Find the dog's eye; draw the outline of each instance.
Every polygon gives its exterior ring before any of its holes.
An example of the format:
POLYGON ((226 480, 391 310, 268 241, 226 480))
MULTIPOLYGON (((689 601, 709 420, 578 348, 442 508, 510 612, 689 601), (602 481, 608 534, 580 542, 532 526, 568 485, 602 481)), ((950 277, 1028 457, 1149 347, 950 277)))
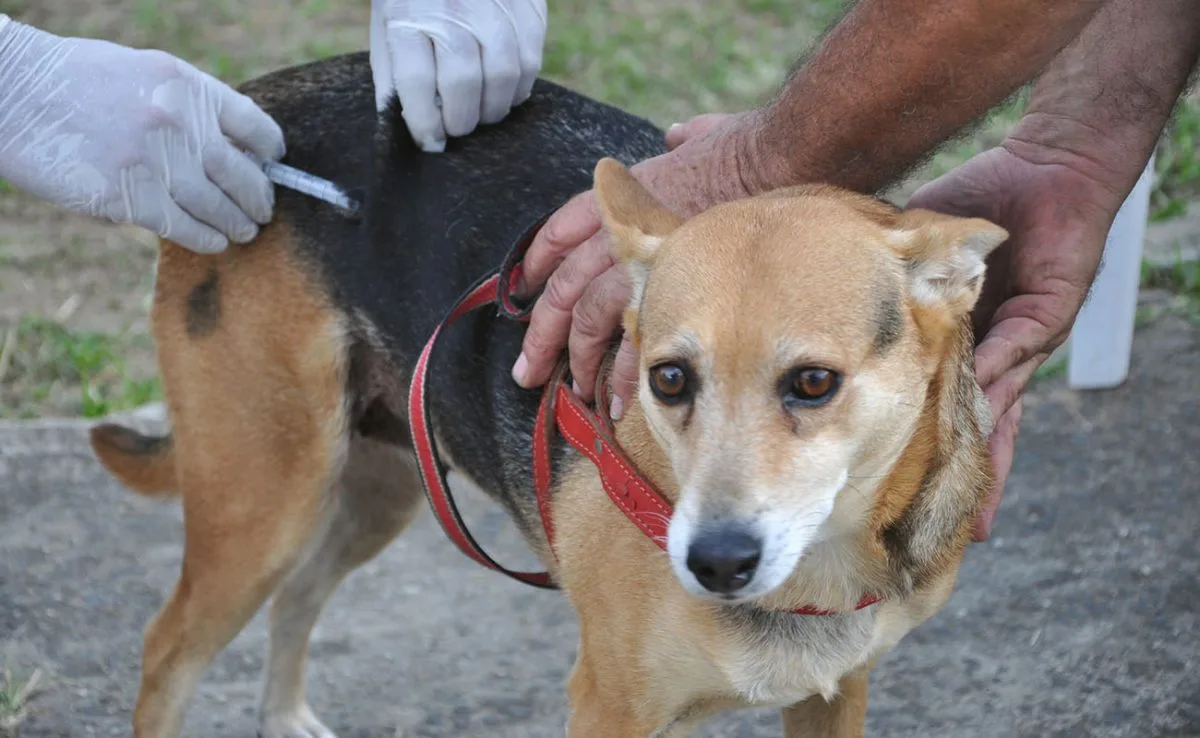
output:
POLYGON ((649 374, 650 386, 655 396, 661 401, 667 404, 675 404, 685 400, 689 393, 688 375, 685 369, 676 364, 666 363, 651 368, 649 374))
POLYGON ((784 404, 812 407, 820 406, 831 399, 839 388, 840 378, 837 373, 827 369, 811 367, 796 369, 788 375, 784 384, 784 404))

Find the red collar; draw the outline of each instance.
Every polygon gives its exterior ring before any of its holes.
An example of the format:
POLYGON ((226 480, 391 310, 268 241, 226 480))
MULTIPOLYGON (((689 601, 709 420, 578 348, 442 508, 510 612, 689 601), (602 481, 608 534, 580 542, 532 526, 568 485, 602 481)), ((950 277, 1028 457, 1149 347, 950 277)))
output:
MULTIPOLYGON (((554 533, 551 514, 551 486, 550 433, 556 429, 571 445, 595 464, 604 488, 614 503, 644 534, 665 550, 672 507, 648 481, 642 478, 617 443, 606 415, 603 420, 577 397, 566 380, 566 364, 564 360, 548 382, 542 396, 533 432, 533 472, 537 503, 550 550, 554 551, 554 533)), ((506 568, 489 557, 470 534, 454 503, 430 428, 426 390, 428 360, 444 327, 472 311, 495 303, 503 315, 526 322, 531 308, 519 308, 510 297, 520 275, 520 261, 545 217, 526 230, 498 270, 485 277, 464 293, 431 335, 414 368, 409 394, 409 416, 416 455, 427 499, 447 536, 469 557, 484 566, 532 586, 550 589, 558 588, 547 572, 518 572, 506 568)), ((831 615, 836 611, 804 606, 791 612, 804 615, 831 615)), ((868 593, 855 607, 855 611, 879 602, 879 597, 868 593)), ((599 392, 596 399, 602 408, 607 406, 599 392)))

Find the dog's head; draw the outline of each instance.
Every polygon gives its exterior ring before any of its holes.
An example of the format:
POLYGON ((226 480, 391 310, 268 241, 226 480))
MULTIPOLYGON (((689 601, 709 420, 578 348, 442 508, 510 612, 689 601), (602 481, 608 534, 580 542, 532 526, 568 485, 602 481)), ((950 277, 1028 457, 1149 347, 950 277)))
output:
POLYGON ((860 533, 887 493, 879 483, 913 437, 935 374, 963 338, 962 322, 981 292, 985 257, 1008 237, 1006 231, 986 221, 895 208, 876 199, 828 187, 794 188, 718 206, 684 221, 659 204, 616 160, 604 159, 595 170, 595 193, 618 258, 628 267, 634 289, 624 322, 639 350, 638 402, 650 431, 667 456, 679 488, 667 541, 673 569, 689 592, 732 602, 760 597, 780 587, 815 543, 860 533))

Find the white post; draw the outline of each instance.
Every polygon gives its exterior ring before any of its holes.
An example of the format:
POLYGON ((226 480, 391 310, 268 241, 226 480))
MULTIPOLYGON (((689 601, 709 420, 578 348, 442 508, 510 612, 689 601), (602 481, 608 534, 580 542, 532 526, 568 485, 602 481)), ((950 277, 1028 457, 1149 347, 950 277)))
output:
POLYGON ((1149 212, 1149 203, 1155 159, 1152 155, 1144 171, 1116 215, 1106 241, 1102 263, 1088 298, 1075 321, 1068 345, 1068 386, 1073 389, 1099 389, 1117 387, 1126 380, 1129 370, 1144 242, 1149 212))

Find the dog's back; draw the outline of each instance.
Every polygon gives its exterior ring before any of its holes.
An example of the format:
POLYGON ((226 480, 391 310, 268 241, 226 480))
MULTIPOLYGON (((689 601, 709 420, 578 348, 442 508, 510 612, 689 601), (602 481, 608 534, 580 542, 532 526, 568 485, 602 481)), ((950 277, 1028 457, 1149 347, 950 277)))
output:
MULTIPOLYGON (((569 197, 590 187, 594 162, 607 155, 631 164, 663 152, 663 132, 647 121, 540 79, 531 97, 498 125, 479 127, 470 137, 451 139, 444 154, 422 154, 407 134, 397 105, 377 116, 367 54, 356 53, 272 72, 240 87, 283 127, 288 148, 284 162, 337 184, 362 206, 353 214, 291 190, 277 187, 274 232, 282 232, 281 249, 309 292, 340 317, 349 342, 347 377, 350 423, 366 435, 408 446, 404 400, 408 371, 434 327, 461 292, 499 264, 516 239, 569 197)), ((505 458, 529 456, 528 432, 536 407, 537 393, 524 391, 507 379, 518 352, 522 327, 484 312, 450 328, 431 362, 431 413, 448 450, 470 475, 491 476, 504 467, 509 471, 500 482, 500 501, 510 508, 530 491, 530 466, 506 463, 505 458)), ((165 243, 158 288, 160 303, 185 284, 193 281, 184 309, 187 340, 200 342, 217 327, 218 317, 237 320, 235 301, 226 289, 235 271, 247 279, 250 274, 238 253, 206 261, 165 243), (171 276, 172 265, 186 264, 187 275, 171 276)), ((151 442, 109 427, 93 435, 101 460, 125 482, 146 492, 166 492, 171 465, 157 462, 174 444, 151 442), (130 455, 146 455, 147 466, 130 459, 130 455)), ((262 240, 235 252, 262 248, 262 240)))
POLYGON ((630 164, 663 152, 662 132, 651 123, 540 79, 531 97, 498 125, 480 126, 470 137, 450 139, 443 154, 422 154, 410 139, 396 105, 377 118, 367 54, 359 53, 275 72, 253 80, 242 88, 281 124, 289 147, 284 162, 333 181, 365 203, 360 217, 352 217, 291 190, 277 189, 277 214, 298 233, 297 250, 319 266, 328 287, 346 310, 364 310, 394 349, 408 354, 422 346, 440 315, 468 285, 499 264, 512 242, 531 225, 574 194, 589 189, 596 160, 607 155, 630 164))

